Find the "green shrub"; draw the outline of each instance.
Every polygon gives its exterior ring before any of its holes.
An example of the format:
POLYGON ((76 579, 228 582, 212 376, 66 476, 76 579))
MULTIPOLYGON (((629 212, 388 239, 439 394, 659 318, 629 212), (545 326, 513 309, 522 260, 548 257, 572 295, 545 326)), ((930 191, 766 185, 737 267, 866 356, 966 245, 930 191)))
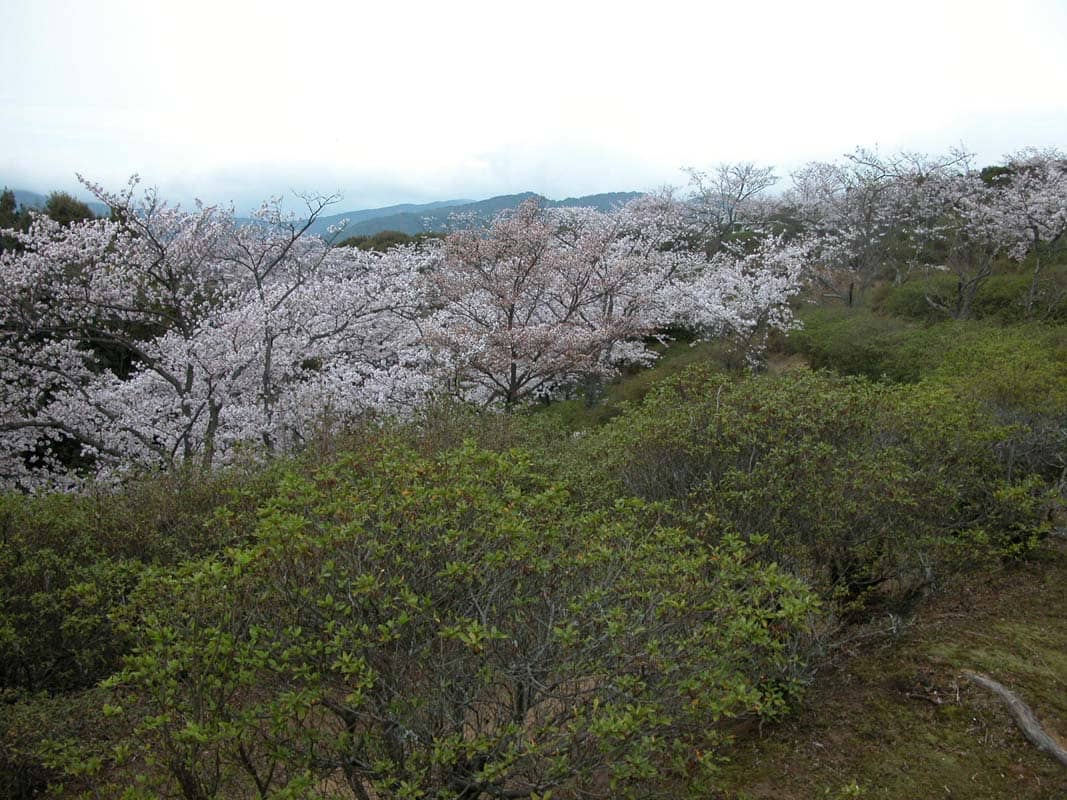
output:
POLYGON ((1034 264, 1032 255, 1024 265, 1033 284, 1032 290, 1028 285, 1027 291, 1028 298, 1031 302, 1030 318, 1039 321, 1062 324, 1067 323, 1067 244, 1061 242, 1057 253, 1046 255, 1036 280, 1033 279, 1034 264))
MULTIPOLYGON (((151 565, 173 564, 245 541, 255 525, 255 509, 274 484, 276 467, 221 472, 210 476, 194 473, 157 476, 132 483, 122 491, 79 495, 0 495, 0 797, 35 797, 60 773, 56 742, 63 742, 62 753, 79 753, 100 729, 86 724, 91 688, 119 668, 132 643, 131 636, 114 622, 151 565)), ((67 785, 92 783, 95 779, 84 770, 96 762, 87 755, 76 774, 67 776, 67 785)))
POLYGON ((975 404, 1004 427, 998 449, 1009 477, 1035 472, 1062 489, 1067 488, 1067 332, 1064 328, 1033 323, 1007 326, 975 321, 950 321, 923 327, 859 312, 817 310, 805 315, 805 330, 792 334, 787 346, 803 355, 815 366, 845 373, 949 387, 964 404, 975 404))
POLYGON ((107 558, 102 543, 93 536, 98 523, 92 499, 67 496, 32 498, 9 496, 0 498, 0 525, 5 533, 0 550, 0 688, 32 692, 68 691, 89 686, 107 675, 116 667, 126 646, 107 618, 110 611, 122 602, 139 579, 140 561, 126 557, 107 558))
POLYGON ((976 319, 989 319, 1004 323, 1024 322, 1026 315, 1026 300, 1031 280, 1030 275, 1015 273, 1002 273, 990 276, 983 284, 972 302, 972 312, 976 319))
POLYGON ((100 754, 106 752, 110 741, 120 733, 112 722, 100 719, 99 708, 106 698, 104 690, 92 689, 81 692, 50 695, 46 693, 16 696, 9 692, 0 692, 0 796, 9 800, 30 800, 42 797, 92 796, 103 761, 100 754))
MULTIPOLYGON (((971 317, 1007 324, 1031 321, 1067 322, 1067 266, 1062 257, 1045 254, 1036 281, 1034 275, 1036 255, 1031 255, 1021 264, 1000 265, 1002 270, 988 277, 977 290, 970 307, 971 317)), ((944 321, 949 315, 941 309, 955 306, 958 289, 958 278, 950 273, 934 272, 928 275, 911 279, 899 285, 884 284, 875 291, 870 305, 873 310, 882 314, 929 323, 944 321)))
MULTIPOLYGON (((495 454, 469 445, 430 459, 395 446, 345 459, 309 479, 293 475, 261 513, 257 543, 142 581, 128 626, 139 645, 111 685, 131 729, 128 756, 156 791, 190 797, 276 796, 346 796, 407 797, 546 796, 550 791, 587 796, 677 794, 667 775, 678 775, 698 793, 723 737, 716 722, 742 714, 780 714, 801 664, 794 646, 814 608, 809 592, 778 568, 758 562, 738 539, 725 537, 713 548, 657 521, 658 510, 633 501, 600 511, 585 510, 521 451, 495 454)), ((129 778, 118 763, 110 771, 116 792, 129 778)))
POLYGON ((127 644, 111 622, 110 615, 125 603, 147 564, 172 564, 186 558, 213 552, 240 541, 254 525, 254 509, 274 480, 271 468, 249 472, 223 472, 216 475, 161 476, 131 485, 124 492, 77 495, 0 495, 0 688, 28 692, 60 692, 88 688, 114 671, 127 644))
POLYGON ((696 369, 652 394, 645 403, 580 442, 575 469, 576 481, 590 496, 628 494, 673 505, 680 512, 712 520, 712 530, 735 530, 759 545, 755 552, 811 582, 825 599, 907 601, 939 574, 987 558, 1014 555, 1031 546, 1043 531, 1042 515, 1046 498, 1040 484, 1007 469, 997 453, 1008 434, 979 403, 965 400, 955 390, 930 383, 896 386, 824 373, 799 372, 736 382, 696 369))
POLYGON ((832 369, 845 374, 862 375, 873 380, 885 378, 892 380, 917 380, 927 367, 928 359, 921 356, 911 361, 899 357, 899 349, 913 334, 917 326, 904 320, 880 316, 864 309, 826 308, 808 308, 801 316, 803 327, 791 333, 785 343, 786 351, 803 355, 814 369, 832 369))
POLYGON ((879 289, 872 301, 872 308, 876 311, 898 317, 929 322, 945 320, 948 316, 946 312, 937 307, 936 303, 944 307, 953 307, 958 289, 958 278, 954 275, 944 272, 935 272, 928 275, 908 280, 899 285, 886 284, 879 289))
POLYGON ((976 401, 1007 429, 998 448, 1010 474, 1038 473, 1052 483, 1060 482, 1061 489, 1067 472, 1067 329, 1033 324, 1000 328, 973 324, 968 326, 957 326, 943 331, 954 339, 938 365, 926 378, 926 382, 948 387, 959 396, 976 401))

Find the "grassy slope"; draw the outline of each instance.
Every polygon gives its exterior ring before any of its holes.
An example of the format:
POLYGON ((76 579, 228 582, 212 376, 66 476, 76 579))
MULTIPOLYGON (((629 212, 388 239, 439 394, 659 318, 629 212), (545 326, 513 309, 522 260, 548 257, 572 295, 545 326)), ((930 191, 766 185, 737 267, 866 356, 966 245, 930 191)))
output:
POLYGON ((845 661, 834 670, 819 676, 803 707, 790 719, 738 744, 732 763, 725 768, 722 797, 739 800, 833 797, 909 798, 1067 798, 1067 770, 1026 742, 997 698, 959 676, 962 668, 985 672, 1017 692, 1053 733, 1067 733, 1067 542, 1055 540, 1034 561, 952 587, 918 613, 902 634, 845 661))
MULTIPOLYGON (((987 673, 1018 693, 1050 730, 1067 738, 1067 542, 1056 538, 1035 559, 995 574, 970 575, 942 591, 896 634, 875 647, 865 642, 860 655, 844 655, 836 667, 819 674, 802 708, 783 722, 739 739, 731 763, 724 768, 722 799, 751 800, 863 797, 923 800, 937 798, 1067 798, 1067 770, 1026 742, 996 697, 959 676, 963 668, 987 673)), ((696 362, 721 357, 714 345, 677 343, 668 348, 656 366, 608 385, 601 403, 590 409, 578 401, 556 407, 574 426, 599 423, 619 412, 620 403, 640 400, 654 384, 696 362)), ((803 357, 772 354, 768 366, 773 373, 804 366, 803 357)))

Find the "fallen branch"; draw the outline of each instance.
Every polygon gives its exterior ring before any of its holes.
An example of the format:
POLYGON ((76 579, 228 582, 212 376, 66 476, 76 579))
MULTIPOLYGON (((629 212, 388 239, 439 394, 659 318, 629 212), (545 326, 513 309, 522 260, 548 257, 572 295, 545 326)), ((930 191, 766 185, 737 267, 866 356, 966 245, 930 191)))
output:
POLYGON ((965 670, 961 673, 973 682, 997 694, 1004 702, 1012 718, 1028 740, 1039 749, 1049 754, 1067 768, 1067 749, 1053 736, 1044 729, 1031 710, 1017 695, 998 682, 983 674, 965 670))
POLYGON ((922 700, 930 703, 933 705, 938 706, 942 705, 943 701, 936 693, 932 696, 928 694, 922 694, 910 692, 906 696, 910 699, 922 700))

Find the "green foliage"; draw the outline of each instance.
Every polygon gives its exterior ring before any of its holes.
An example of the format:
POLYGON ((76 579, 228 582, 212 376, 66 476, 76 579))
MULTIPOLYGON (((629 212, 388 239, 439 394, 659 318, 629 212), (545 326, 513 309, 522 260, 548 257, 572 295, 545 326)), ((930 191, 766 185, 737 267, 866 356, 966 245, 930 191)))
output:
POLYGON ((33 501, 16 495, 0 499, 0 521, 5 535, 0 550, 0 686, 29 692, 79 689, 91 685, 116 667, 125 646, 108 621, 108 613, 126 596, 139 577, 138 559, 119 556, 112 560, 101 551, 105 545, 92 536, 98 522, 91 502, 81 498, 59 496, 33 501))
POLYGON ((872 299, 871 305, 874 310, 897 317, 932 322, 944 320, 949 316, 942 308, 953 306, 958 288, 959 280, 957 276, 946 272, 935 272, 927 276, 911 279, 899 285, 886 284, 879 288, 872 299))
POLYGON ((1053 246, 1030 254, 1021 266, 1027 277, 1025 299, 1023 304, 1025 318, 1043 322, 1063 324, 1067 322, 1067 240, 1061 240, 1053 246))
POLYGON ((907 345, 902 356, 925 350, 934 352, 935 356, 924 377, 930 381, 954 387, 999 409, 1021 408, 1053 414, 1067 412, 1067 330, 1037 325, 1002 327, 971 324, 945 326, 923 332, 907 345))
MULTIPOLYGON (((975 319, 995 321, 1004 324, 1025 322, 1029 320, 1049 322, 1067 322, 1067 260, 1062 252, 1046 253, 1033 253, 1021 264, 996 272, 983 281, 970 304, 970 314, 975 319)), ((960 290, 958 276, 943 272, 935 272, 925 276, 911 279, 899 285, 885 284, 876 291, 870 306, 877 312, 897 317, 930 323, 943 321, 949 316, 944 309, 954 307, 960 290)))
POLYGON ((48 197, 43 210, 46 215, 63 225, 68 225, 74 222, 93 219, 95 215, 86 203, 82 202, 66 192, 53 192, 48 197))
POLYGON ((121 494, 104 493, 83 495, 0 496, 0 689, 27 693, 69 691, 89 687, 112 672, 127 649, 127 639, 111 622, 111 614, 124 605, 148 564, 171 564, 192 556, 213 552, 246 536, 253 508, 272 482, 272 472, 243 473, 236 470, 209 478, 202 475, 173 476, 135 483, 121 494))
POLYGON ((913 323, 874 314, 868 310, 825 307, 806 309, 801 316, 803 327, 790 333, 784 346, 787 352, 802 354, 812 367, 818 369, 833 369, 844 374, 865 376, 873 380, 883 379, 916 381, 925 370, 924 359, 909 361, 898 357, 899 350, 917 328, 913 323))
POLYGON ((419 233, 413 235, 394 230, 385 230, 369 235, 360 235, 347 237, 336 244, 341 247, 356 247, 362 250, 384 252, 395 247, 411 244, 420 244, 429 240, 443 238, 444 234, 431 232, 419 233))
POLYGON ((657 521, 658 510, 630 500, 600 511, 582 509, 522 451, 495 454, 469 445, 431 459, 399 447, 347 458, 309 478, 293 474, 261 512, 256 543, 143 581, 126 620, 139 645, 114 681, 115 705, 132 726, 130 749, 157 790, 189 797, 224 797, 299 789, 308 796, 327 783, 346 796, 469 798, 511 792, 543 796, 552 790, 596 796, 650 796, 664 790, 664 774, 675 773, 700 791, 723 736, 716 722, 743 714, 781 714, 799 666, 793 646, 814 606, 803 586, 779 568, 756 560, 740 540, 726 536, 714 548, 657 521))
POLYGON ((1031 279, 1029 275, 1017 273, 1001 273, 990 276, 984 283, 972 302, 972 311, 976 319, 988 319, 1003 323, 1022 322, 1025 318, 1027 293, 1030 287, 1031 279))
POLYGON ((933 384, 893 386, 860 379, 804 371, 742 382, 694 369, 656 391, 640 406, 582 440, 579 462, 590 466, 577 478, 586 491, 628 494, 673 504, 683 514, 699 514, 712 522, 711 531, 736 530, 754 545, 757 554, 810 581, 825 599, 907 601, 941 572, 985 558, 1012 555, 1030 547, 1042 532, 1045 495, 1039 482, 1014 478, 996 454, 1005 433, 979 404, 965 401, 954 391, 933 384))
POLYGON ((940 363, 926 376, 927 383, 946 386, 960 396, 975 400, 1006 428, 997 448, 1009 473, 1037 473, 1063 490, 1067 471, 1067 329, 1032 325, 999 329, 975 325, 943 330, 945 336, 955 335, 952 344, 945 347, 940 363))
POLYGON ((104 763, 99 753, 107 751, 110 739, 119 734, 112 721, 100 719, 99 709, 107 696, 102 690, 93 689, 76 693, 19 695, 0 690, 0 797, 21 800, 47 796, 73 796, 67 793, 82 791, 90 793, 97 781, 97 774, 104 763))
POLYGON ((16 199, 14 193, 11 189, 5 187, 0 194, 0 228, 10 228, 15 227, 18 221, 16 199))
POLYGON ((740 374, 748 371, 749 365, 740 351, 729 343, 721 341, 701 341, 693 339, 693 334, 681 328, 665 332, 672 339, 668 344, 652 345, 659 356, 650 368, 633 367, 611 381, 591 384, 581 388, 580 396, 566 400, 557 400, 532 409, 534 416, 542 420, 547 419, 569 431, 578 431, 600 425, 619 415, 631 404, 639 402, 658 384, 696 365, 708 365, 727 374, 740 374))
MULTIPOLYGON (((0 229, 13 229, 17 230, 24 229, 28 223, 28 216, 18 209, 14 192, 6 186, 0 194, 0 229)), ((20 246, 14 238, 7 236, 0 236, 0 252, 7 250, 17 250, 20 246)))
POLYGON ((1067 469, 1067 332, 1062 328, 1031 323, 1004 327, 985 322, 950 321, 924 327, 867 312, 819 309, 804 316, 805 329, 791 334, 787 347, 806 356, 813 366, 855 375, 949 387, 965 404, 974 403, 1004 426, 998 448, 1009 474, 1034 472, 1061 486, 1067 469))
MULTIPOLYGON (((903 285, 877 301, 912 320, 855 309, 811 309, 782 346, 823 370, 751 377, 730 368, 728 351, 676 341, 655 368, 594 388, 568 402, 496 416, 454 402, 430 406, 408 424, 368 422, 343 436, 311 441, 299 459, 255 469, 151 476, 116 492, 75 496, 0 496, 0 796, 33 797, 45 790, 132 797, 311 797, 650 796, 706 795, 737 718, 782 715, 834 624, 868 622, 876 611, 902 611, 950 573, 1005 562, 1031 551, 1050 526, 1049 488, 1067 476, 1067 332, 1054 326, 931 321, 920 313, 921 285, 903 285)), ((1010 320, 1025 274, 992 277, 973 305, 977 314, 1010 320)))
POLYGON ((886 646, 857 648, 855 638, 849 648, 855 652, 841 669, 824 672, 789 722, 733 747, 731 761, 719 774, 719 787, 723 800, 801 800, 828 797, 854 783, 863 789, 865 798, 966 798, 970 800, 1049 800, 1067 797, 1067 770, 1023 737, 997 696, 959 677, 961 668, 984 672, 1011 687, 1032 709, 1045 727, 1057 733, 1067 729, 1067 696, 1063 686, 1067 660, 1067 542, 1050 541, 1037 558, 957 578, 886 646), (798 758, 800 752, 818 755, 798 758))
POLYGON ((130 484, 123 492, 80 495, 0 496, 0 797, 35 798, 47 785, 62 777, 67 786, 95 787, 110 724, 96 717, 101 702, 91 687, 119 668, 134 639, 114 621, 152 565, 176 564, 192 556, 202 556, 245 541, 254 525, 254 510, 274 485, 275 469, 232 470, 209 476, 194 473, 159 476, 130 484))
POLYGON ((993 186, 1004 183, 1006 179, 1010 178, 1016 172, 1011 167, 998 165, 991 165, 982 168, 979 174, 981 179, 986 185, 993 186))

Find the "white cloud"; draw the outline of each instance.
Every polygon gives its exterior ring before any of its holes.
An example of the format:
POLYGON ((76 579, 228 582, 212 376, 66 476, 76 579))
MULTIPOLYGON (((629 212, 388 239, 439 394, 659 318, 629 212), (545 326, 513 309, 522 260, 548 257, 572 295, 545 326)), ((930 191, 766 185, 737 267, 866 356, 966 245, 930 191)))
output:
POLYGON ((1067 14, 1059 2, 949 2, 906 0, 889 4, 845 2, 660 2, 633 7, 595 2, 308 3, 226 2, 149 3, 6 0, 0 11, 0 179, 39 189, 68 186, 75 170, 115 184, 134 171, 187 200, 192 194, 242 203, 295 185, 346 189, 353 204, 533 190, 559 195, 653 186, 682 179, 676 168, 742 158, 785 165, 837 155, 858 145, 943 149, 963 140, 988 161, 1024 144, 1059 145, 1067 128, 1067 14))

